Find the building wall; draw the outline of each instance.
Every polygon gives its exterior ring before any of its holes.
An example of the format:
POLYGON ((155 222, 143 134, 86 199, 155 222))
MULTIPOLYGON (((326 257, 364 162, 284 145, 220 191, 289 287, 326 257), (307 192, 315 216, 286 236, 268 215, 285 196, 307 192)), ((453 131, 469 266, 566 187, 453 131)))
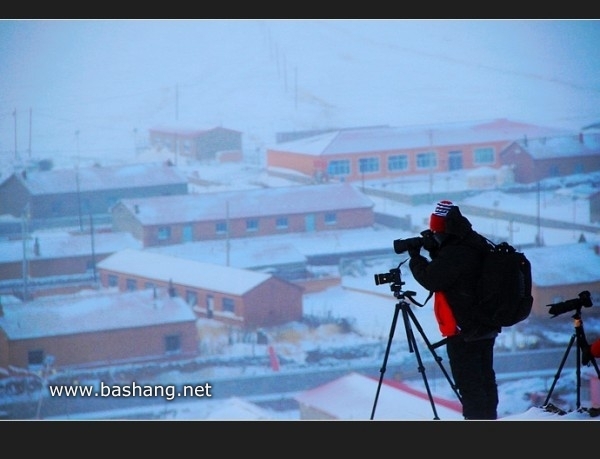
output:
POLYGON ((184 243, 183 236, 183 227, 192 225, 193 241, 226 239, 227 238, 239 238, 305 232, 310 230, 307 226, 307 218, 314 217, 314 231, 322 231, 371 227, 375 222, 375 216, 373 208, 362 208, 342 210, 333 210, 325 212, 285 215, 288 219, 288 228, 278 228, 276 224, 277 216, 258 217, 258 230, 249 232, 246 227, 247 220, 254 217, 234 219, 229 219, 229 234, 216 232, 216 224, 224 220, 207 221, 178 224, 143 226, 143 234, 140 238, 141 225, 130 212, 121 207, 117 206, 113 212, 113 230, 118 231, 129 231, 135 237, 143 241, 144 247, 160 246, 184 243), (170 227, 170 239, 159 240, 159 233, 163 227, 170 227), (332 224, 326 222, 326 215, 330 212, 334 212, 337 220, 332 224))
POLYGON ((462 168, 467 170, 483 166, 490 167, 500 167, 499 154, 507 145, 508 141, 498 141, 481 144, 472 144, 450 145, 429 147, 425 146, 417 148, 407 149, 400 148, 392 150, 356 152, 332 155, 326 154, 315 155, 298 152, 287 152, 281 149, 267 149, 267 166, 290 169, 318 179, 321 174, 327 174, 327 165, 334 160, 348 160, 350 164, 350 171, 348 175, 344 176, 344 180, 354 182, 363 180, 384 179, 391 179, 397 177, 404 177, 419 174, 445 172, 450 170, 449 156, 451 152, 462 151, 462 168), (422 169, 417 167, 416 158, 418 154, 432 151, 437 154, 437 167, 422 169), (408 166, 405 170, 397 171, 389 171, 387 165, 388 157, 397 155, 406 155, 408 159, 408 166), (474 160, 474 151, 480 148, 492 148, 494 152, 494 162, 485 164, 476 164, 474 160), (359 163, 360 159, 377 158, 379 162, 379 171, 361 174, 359 163))
POLYGON ((303 315, 303 308, 302 301, 303 291, 302 287, 275 278, 271 278, 270 280, 260 285, 244 296, 244 301, 241 305, 240 315, 244 316, 244 326, 247 328, 270 327, 283 324, 289 322, 301 320, 303 315))
MULTIPOLYGON (((273 277, 242 296, 177 284, 166 281, 145 278, 131 274, 125 274, 99 269, 99 278, 102 286, 111 287, 109 280, 110 275, 116 276, 118 291, 128 291, 128 280, 135 281, 137 290, 148 288, 146 284, 151 284, 159 288, 171 288, 174 295, 187 300, 189 291, 195 293, 197 300, 197 304, 190 304, 199 317, 209 317, 231 325, 245 327, 253 327, 268 326, 294 320, 300 320, 302 316, 302 300, 303 288, 292 283, 273 277), (227 299, 233 303, 233 312, 223 310, 223 299, 227 299), (210 315, 207 309, 208 297, 212 297, 214 308, 210 315)), ((235 279, 230 280, 234 283, 235 279)))
POLYGON ((41 337, 36 339, 18 340, 11 341, 9 345, 8 357, 0 362, 0 366, 5 368, 10 365, 22 368, 28 368, 28 352, 34 350, 43 350, 45 355, 52 355, 55 359, 53 367, 78 366, 96 364, 113 364, 140 361, 164 357, 168 355, 165 351, 165 336, 170 335, 179 335, 181 340, 181 352, 176 354, 183 356, 194 356, 197 352, 197 336, 195 322, 190 321, 182 323, 158 325, 153 327, 131 328, 120 330, 111 330, 73 335, 41 337))
MULTIPOLYGON (((89 255, 58 258, 29 258, 27 261, 27 271, 30 278, 38 278, 76 274, 83 274, 91 270, 92 260, 91 252, 89 255)), ((19 279, 23 279, 23 261, 16 262, 0 263, 0 280, 19 279)), ((109 253, 95 254, 94 257, 96 264, 111 254, 109 253)))
POLYGON ((18 178, 13 174, 0 185, 0 215, 8 214, 17 217, 21 217, 29 200, 29 192, 22 184, 18 178))

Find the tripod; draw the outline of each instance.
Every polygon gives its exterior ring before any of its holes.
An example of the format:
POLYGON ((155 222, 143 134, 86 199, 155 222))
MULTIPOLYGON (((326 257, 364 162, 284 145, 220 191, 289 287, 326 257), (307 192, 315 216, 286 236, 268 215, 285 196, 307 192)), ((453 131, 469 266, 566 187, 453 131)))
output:
POLYGON ((434 345, 430 343, 416 317, 410 308, 410 304, 404 299, 408 298, 414 305, 423 306, 412 298, 416 293, 411 291, 402 291, 401 286, 405 282, 394 282, 391 287, 395 297, 399 300, 396 305, 382 367, 381 367, 379 381, 371 415, 371 421, 374 417, 377 403, 383 379, 396 326, 399 313, 401 311, 406 332, 407 340, 409 344, 409 351, 415 353, 418 365, 418 370, 421 374, 434 415, 434 420, 439 420, 436 408, 427 379, 422 361, 413 330, 411 326, 411 321, 417 328, 428 348, 459 400, 461 400, 460 396, 451 378, 442 364, 442 359, 435 353, 435 348, 445 343, 445 339, 434 345))
POLYGON ((597 376, 600 380, 600 371, 594 356, 591 355, 590 348, 586 338, 583 326, 583 321, 581 317, 581 306, 579 306, 573 316, 574 322, 574 332, 571 337, 557 371, 550 389, 544 402, 544 407, 548 405, 550 399, 555 386, 559 379, 563 368, 573 344, 577 341, 576 376, 577 393, 576 396, 576 407, 578 411, 581 407, 581 365, 589 365, 591 362, 596 371, 597 376))

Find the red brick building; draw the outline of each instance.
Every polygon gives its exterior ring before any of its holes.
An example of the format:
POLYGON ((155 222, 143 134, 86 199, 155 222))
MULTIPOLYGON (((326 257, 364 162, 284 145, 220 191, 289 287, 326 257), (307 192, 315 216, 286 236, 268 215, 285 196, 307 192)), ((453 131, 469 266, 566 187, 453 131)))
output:
POLYGON ((53 368, 79 367, 139 362, 154 360, 192 357, 197 355, 197 331, 195 314, 182 298, 168 296, 165 290, 146 290, 134 292, 99 292, 88 295, 47 297, 22 304, 11 304, 0 307, 0 367, 39 368, 51 356, 53 368))
POLYGON ((342 183, 260 189, 181 196, 170 196, 141 199, 123 199, 112 210, 113 231, 129 231, 137 239, 142 241, 144 247, 175 244, 202 240, 236 238, 293 233, 371 227, 374 223, 374 203, 351 185, 342 183))
POLYGON ((269 274, 190 260, 141 250, 124 250, 109 257, 98 264, 100 280, 104 287, 115 287, 122 291, 135 291, 140 289, 167 288, 172 295, 183 298, 199 317, 208 317, 245 329, 255 329, 261 327, 268 327, 302 319, 302 302, 303 288, 269 274))

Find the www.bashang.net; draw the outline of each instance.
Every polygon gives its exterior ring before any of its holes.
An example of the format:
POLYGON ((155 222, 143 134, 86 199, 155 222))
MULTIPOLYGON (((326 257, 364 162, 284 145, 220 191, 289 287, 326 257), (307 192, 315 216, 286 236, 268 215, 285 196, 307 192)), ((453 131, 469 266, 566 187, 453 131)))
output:
POLYGON ((62 397, 60 396, 72 397, 161 397, 168 401, 171 401, 178 397, 212 397, 211 391, 212 387, 210 383, 206 383, 199 385, 183 385, 179 389, 174 385, 143 385, 133 382, 130 384, 118 384, 110 385, 100 381, 100 386, 90 385, 48 385, 49 391, 51 397, 62 397))

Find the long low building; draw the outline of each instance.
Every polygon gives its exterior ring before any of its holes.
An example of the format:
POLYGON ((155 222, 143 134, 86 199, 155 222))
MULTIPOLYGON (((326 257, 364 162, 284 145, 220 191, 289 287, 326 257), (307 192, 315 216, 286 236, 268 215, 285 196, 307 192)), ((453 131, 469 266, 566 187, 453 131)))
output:
POLYGON ((105 287, 115 287, 123 291, 132 291, 157 287, 169 289, 171 295, 182 297, 198 316, 212 318, 246 329, 272 326, 302 319, 302 302, 303 288, 269 274, 207 263, 140 250, 123 250, 108 257, 98 264, 98 268, 101 284, 105 287))

